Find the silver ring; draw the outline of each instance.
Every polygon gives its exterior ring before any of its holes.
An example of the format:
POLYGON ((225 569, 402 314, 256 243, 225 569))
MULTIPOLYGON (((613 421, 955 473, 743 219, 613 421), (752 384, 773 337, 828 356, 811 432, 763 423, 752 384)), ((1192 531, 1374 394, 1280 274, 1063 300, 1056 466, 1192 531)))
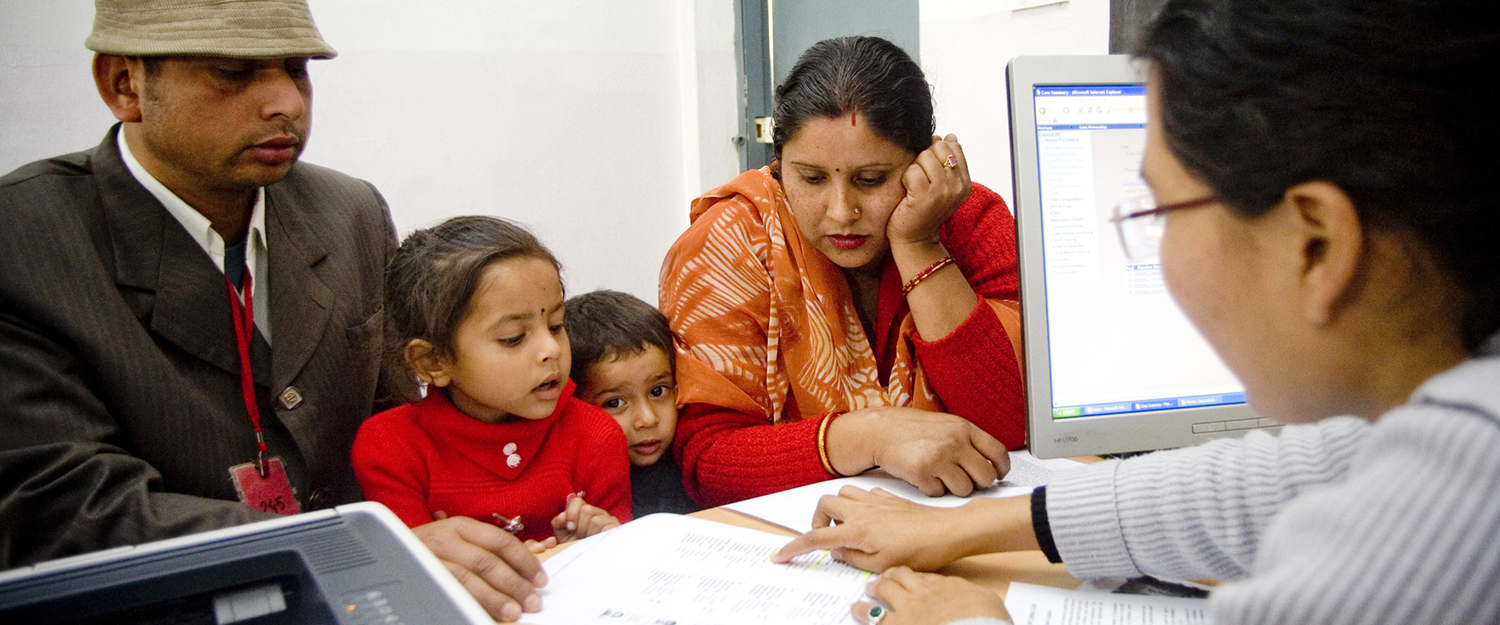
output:
POLYGON ((867 621, 868 625, 878 625, 881 620, 883 619, 887 612, 882 606, 876 605, 870 608, 867 613, 867 621))

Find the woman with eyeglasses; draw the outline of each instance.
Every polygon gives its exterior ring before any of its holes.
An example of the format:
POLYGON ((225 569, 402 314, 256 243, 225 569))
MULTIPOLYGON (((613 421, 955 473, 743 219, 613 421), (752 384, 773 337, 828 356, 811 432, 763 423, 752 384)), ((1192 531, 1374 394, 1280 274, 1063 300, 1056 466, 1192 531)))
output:
POLYGON ((856 605, 857 618, 889 625, 955 622, 992 623, 1006 616, 997 595, 962 580, 924 573, 971 554, 1039 548, 1079 578, 1153 576, 1222 579, 1208 600, 1214 623, 1500 623, 1500 455, 1500 290, 1500 118, 1486 106, 1499 95, 1500 29, 1489 1, 1394 0, 1170 0, 1149 29, 1138 53, 1148 64, 1149 123, 1143 173, 1157 203, 1117 215, 1122 232, 1154 238, 1150 220, 1159 220, 1159 252, 1168 289, 1245 385, 1249 401, 1260 413, 1289 424, 1277 435, 1261 433, 1064 472, 1031 497, 975 501, 959 509, 939 510, 852 488, 820 502, 814 529, 778 552, 778 561, 821 548, 861 567, 885 571, 870 591, 885 606, 856 605))

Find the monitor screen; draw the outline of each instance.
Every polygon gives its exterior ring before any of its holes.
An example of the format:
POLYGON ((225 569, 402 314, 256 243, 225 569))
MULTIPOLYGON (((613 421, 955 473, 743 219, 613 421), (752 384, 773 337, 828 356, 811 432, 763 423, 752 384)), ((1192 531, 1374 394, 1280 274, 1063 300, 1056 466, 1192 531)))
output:
POLYGON ((1102 57, 1022 57, 1013 61, 1010 70, 1017 223, 1020 231, 1022 301, 1025 336, 1029 439, 1032 451, 1041 457, 1141 451, 1192 444, 1201 438, 1272 425, 1247 411, 1242 385, 1170 298, 1156 257, 1128 258, 1111 218, 1120 202, 1150 195, 1139 173, 1145 143, 1146 97, 1139 66, 1124 56, 1102 57))

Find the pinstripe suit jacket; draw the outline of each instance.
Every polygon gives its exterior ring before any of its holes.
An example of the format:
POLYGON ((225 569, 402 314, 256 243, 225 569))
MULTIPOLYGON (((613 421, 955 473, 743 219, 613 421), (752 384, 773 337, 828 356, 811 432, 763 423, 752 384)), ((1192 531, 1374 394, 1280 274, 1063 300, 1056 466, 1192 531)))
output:
MULTIPOLYGON (((96 149, 32 163, 0 179, 0 568, 260 520, 265 516, 237 502, 227 467, 252 460, 256 448, 239 381, 239 361, 223 274, 164 207, 132 177, 122 161, 113 128, 96 149)), ((376 400, 383 272, 396 243, 388 209, 372 185, 320 167, 298 163, 283 180, 266 188, 266 223, 274 351, 257 335, 251 363, 270 452, 283 458, 303 511, 360 499, 348 458, 353 436, 376 400)))

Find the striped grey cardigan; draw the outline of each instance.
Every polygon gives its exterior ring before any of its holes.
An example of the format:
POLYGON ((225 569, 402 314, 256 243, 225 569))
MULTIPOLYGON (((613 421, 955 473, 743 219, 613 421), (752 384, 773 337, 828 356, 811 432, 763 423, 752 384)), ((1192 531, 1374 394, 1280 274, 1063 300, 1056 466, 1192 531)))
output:
POLYGON ((1210 604, 1215 623, 1500 623, 1500 472, 1500 350, 1490 350, 1422 384, 1408 403, 1384 415, 1374 425, 1349 417, 1284 428, 1280 435, 1252 432, 1245 438, 1089 466, 1056 475, 1047 488, 1046 509, 1056 547, 1073 575, 1081 578, 1155 576, 1230 580, 1211 593, 1210 604))

